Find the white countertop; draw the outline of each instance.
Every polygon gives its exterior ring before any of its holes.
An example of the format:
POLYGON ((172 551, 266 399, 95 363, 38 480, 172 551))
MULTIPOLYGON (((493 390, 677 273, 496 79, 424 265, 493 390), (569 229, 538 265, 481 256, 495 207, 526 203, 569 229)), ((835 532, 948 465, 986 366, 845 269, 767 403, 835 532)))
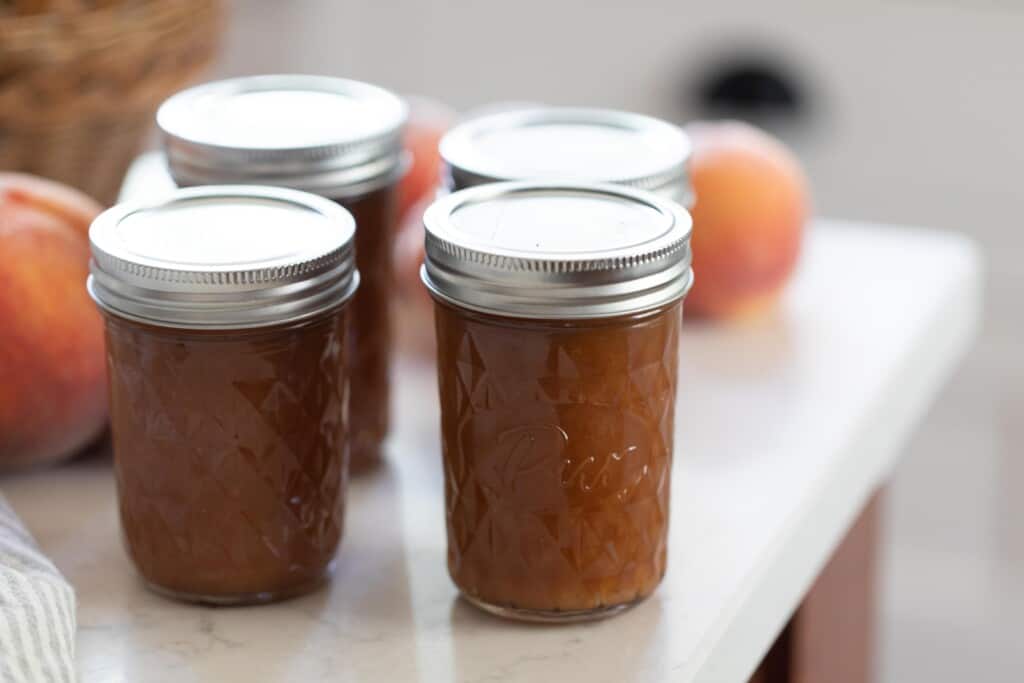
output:
POLYGON ((969 242, 954 235, 892 227, 821 222, 811 231, 800 270, 775 316, 734 328, 687 324, 683 342, 668 575, 653 598, 610 621, 563 627, 533 626, 497 620, 461 602, 447 576, 435 382, 430 370, 406 361, 399 366, 395 434, 389 446, 390 467, 352 483, 348 523, 333 584, 315 594, 280 604, 249 608, 205 608, 176 604, 145 591, 121 548, 110 465, 103 457, 2 480, 0 487, 43 547, 78 590, 78 655, 81 681, 443 681, 745 681, 871 492, 885 480, 904 442, 970 340, 978 316, 980 272, 977 253, 969 242))

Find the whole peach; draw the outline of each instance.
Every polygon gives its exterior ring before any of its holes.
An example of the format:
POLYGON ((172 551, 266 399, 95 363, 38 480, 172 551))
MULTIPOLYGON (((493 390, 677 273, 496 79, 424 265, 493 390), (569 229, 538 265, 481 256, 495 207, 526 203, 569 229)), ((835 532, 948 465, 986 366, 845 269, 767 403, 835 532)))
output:
POLYGON ((740 122, 695 123, 686 129, 695 144, 689 171, 696 195, 696 203, 692 210, 693 222, 692 245, 695 283, 686 300, 686 314, 712 318, 744 317, 760 312, 774 303, 795 267, 809 210, 809 196, 804 173, 795 157, 782 143, 761 130, 740 122))
POLYGON ((410 157, 410 166, 399 185, 399 205, 400 215, 404 216, 422 198, 433 195, 440 182, 441 161, 438 146, 440 139, 451 125, 457 115, 453 110, 438 101, 421 97, 408 97, 407 101, 409 105, 409 118, 405 131, 403 144, 410 157))
POLYGON ((40 211, 62 220, 65 224, 88 241, 88 231, 92 221, 102 208, 95 200, 76 189, 55 181, 23 173, 0 172, 0 195, 12 202, 37 208, 40 211))
POLYGON ((80 231, 89 216, 61 203, 59 195, 43 193, 44 201, 28 200, 24 191, 0 189, 0 469, 51 461, 67 456, 97 437, 106 425, 107 408, 103 322, 84 286, 88 272, 89 247, 80 231))

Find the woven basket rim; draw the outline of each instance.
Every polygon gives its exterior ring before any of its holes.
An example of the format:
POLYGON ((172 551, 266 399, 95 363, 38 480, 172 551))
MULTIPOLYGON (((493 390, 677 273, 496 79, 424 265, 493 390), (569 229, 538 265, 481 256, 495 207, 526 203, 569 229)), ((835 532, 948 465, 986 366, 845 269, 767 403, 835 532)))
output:
POLYGON ((125 170, 141 148, 153 122, 153 113, 162 100, 188 84, 208 65, 216 53, 224 23, 224 0, 120 0, 117 5, 41 15, 0 14, 0 168, 30 172, 75 186, 105 203, 115 201, 125 170))
POLYGON ((221 30, 223 13, 221 0, 142 0, 74 14, 42 15, 0 17, 0 127, 31 129, 60 126, 75 120, 117 119, 119 111, 127 115, 153 109, 165 98, 185 85, 213 59, 221 30), (115 14, 121 18, 114 22, 102 18, 115 14), (15 21, 20 25, 18 31, 9 30, 15 21))
MULTIPOLYGON (((81 54, 127 43, 156 43, 168 34, 178 32, 200 13, 218 10, 219 2, 215 0, 128 0, 121 4, 70 11, 23 15, 0 15, 0 59, 17 59, 19 65, 34 64, 50 64, 75 60, 81 54)), ((192 24, 198 31, 202 25, 196 22, 192 24)))

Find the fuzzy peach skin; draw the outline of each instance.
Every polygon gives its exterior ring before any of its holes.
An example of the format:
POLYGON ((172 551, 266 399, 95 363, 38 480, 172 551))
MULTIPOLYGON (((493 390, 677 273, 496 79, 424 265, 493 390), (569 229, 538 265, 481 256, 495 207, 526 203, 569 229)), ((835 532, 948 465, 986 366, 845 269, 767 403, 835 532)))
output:
POLYGON ((686 315, 720 319, 755 315, 774 304, 796 265, 810 205, 806 179, 798 161, 783 144, 763 131, 742 122, 695 123, 686 129, 695 143, 690 170, 697 201, 692 211, 694 224, 691 242, 695 283, 686 300, 686 315))
POLYGON ((65 187, 50 193, 46 181, 32 181, 0 188, 0 470, 52 461, 68 456, 97 437, 105 427, 107 414, 107 390, 102 319, 85 288, 90 253, 84 232, 99 206, 90 206, 65 187))
POLYGON ((0 172, 0 196, 24 206, 32 206, 61 220, 87 241, 89 228, 93 219, 104 208, 90 197, 80 191, 55 181, 23 173, 0 172))
POLYGON ((399 183, 399 215, 404 217, 416 203, 425 197, 433 196, 440 182, 441 161, 438 146, 440 139, 452 124, 456 117, 455 111, 437 101, 421 97, 407 97, 410 113, 405 130, 403 144, 410 157, 410 166, 399 183))

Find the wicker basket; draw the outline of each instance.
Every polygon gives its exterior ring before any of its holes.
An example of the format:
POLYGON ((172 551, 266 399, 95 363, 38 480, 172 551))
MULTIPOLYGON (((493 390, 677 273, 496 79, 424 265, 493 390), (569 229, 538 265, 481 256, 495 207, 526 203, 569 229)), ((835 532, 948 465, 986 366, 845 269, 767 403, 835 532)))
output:
POLYGON ((222 24, 222 7, 219 0, 0 0, 0 169, 32 173, 76 186, 104 203, 114 202, 125 171, 144 145, 159 102, 191 81, 214 56, 222 24))

